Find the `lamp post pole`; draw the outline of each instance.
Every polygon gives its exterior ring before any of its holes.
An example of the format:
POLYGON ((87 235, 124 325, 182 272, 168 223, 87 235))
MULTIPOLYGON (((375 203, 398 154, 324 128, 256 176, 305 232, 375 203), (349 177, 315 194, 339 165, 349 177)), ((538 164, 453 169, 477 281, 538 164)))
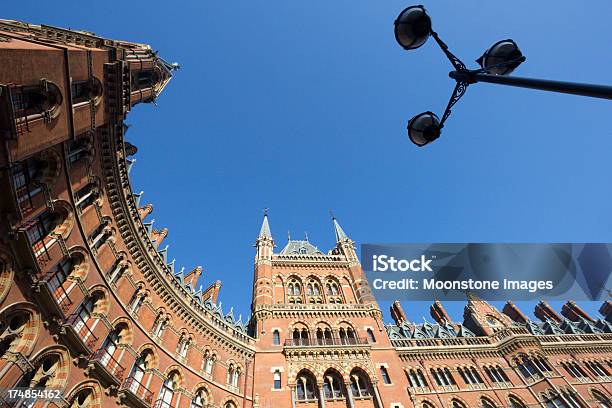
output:
POLYGON ((496 75, 466 70, 468 71, 450 71, 449 76, 457 81, 471 83, 484 82, 533 89, 563 93, 591 97, 606 99, 612 99, 612 86, 569 82, 550 80, 508 76, 496 75))

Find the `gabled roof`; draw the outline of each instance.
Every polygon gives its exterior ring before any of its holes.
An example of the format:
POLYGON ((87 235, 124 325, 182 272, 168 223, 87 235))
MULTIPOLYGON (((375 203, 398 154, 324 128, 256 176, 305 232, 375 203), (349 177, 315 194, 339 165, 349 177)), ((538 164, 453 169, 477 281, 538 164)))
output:
POLYGON ((316 254, 323 254, 316 246, 312 245, 309 241, 303 240, 289 240, 285 247, 281 250, 280 254, 284 255, 295 254, 305 255, 316 254))

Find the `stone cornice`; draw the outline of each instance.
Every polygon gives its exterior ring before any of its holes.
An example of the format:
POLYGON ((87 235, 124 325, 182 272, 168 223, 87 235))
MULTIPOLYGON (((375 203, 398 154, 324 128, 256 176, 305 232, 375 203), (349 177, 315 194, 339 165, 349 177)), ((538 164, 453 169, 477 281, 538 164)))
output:
POLYGON ((251 345, 254 341, 251 337, 235 329, 201 304, 177 281, 151 241, 141 220, 133 196, 124 160, 122 130, 121 126, 109 127, 107 135, 101 135, 101 145, 102 163, 107 189, 107 194, 118 229, 138 267, 148 281, 151 289, 156 291, 165 303, 167 308, 187 324, 192 325, 194 329, 200 333, 224 343, 236 352, 248 358, 252 358, 254 350, 251 345))

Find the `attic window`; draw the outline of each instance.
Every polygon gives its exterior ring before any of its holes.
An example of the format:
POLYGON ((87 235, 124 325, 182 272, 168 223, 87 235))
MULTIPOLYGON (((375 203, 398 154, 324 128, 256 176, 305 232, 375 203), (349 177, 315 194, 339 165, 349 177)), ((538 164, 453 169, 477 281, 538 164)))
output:
POLYGON ((307 252, 307 248, 305 247, 301 247, 298 249, 298 253, 302 254, 306 254, 307 252))

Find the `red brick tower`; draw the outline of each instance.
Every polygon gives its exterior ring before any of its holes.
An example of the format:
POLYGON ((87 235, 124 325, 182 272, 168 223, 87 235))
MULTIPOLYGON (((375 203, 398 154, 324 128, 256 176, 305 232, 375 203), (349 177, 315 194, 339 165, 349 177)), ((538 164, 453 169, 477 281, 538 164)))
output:
POLYGON ((336 219, 332 219, 337 244, 326 255, 308 240, 289 240, 280 252, 274 252, 275 243, 265 214, 256 245, 252 314, 252 325, 258 348, 267 351, 256 354, 254 376, 261 381, 256 382, 254 391, 261 408, 274 406, 335 407, 387 407, 390 402, 402 400, 394 396, 393 380, 399 381, 402 374, 385 332, 379 308, 372 295, 358 259, 353 242, 343 230, 336 219))

